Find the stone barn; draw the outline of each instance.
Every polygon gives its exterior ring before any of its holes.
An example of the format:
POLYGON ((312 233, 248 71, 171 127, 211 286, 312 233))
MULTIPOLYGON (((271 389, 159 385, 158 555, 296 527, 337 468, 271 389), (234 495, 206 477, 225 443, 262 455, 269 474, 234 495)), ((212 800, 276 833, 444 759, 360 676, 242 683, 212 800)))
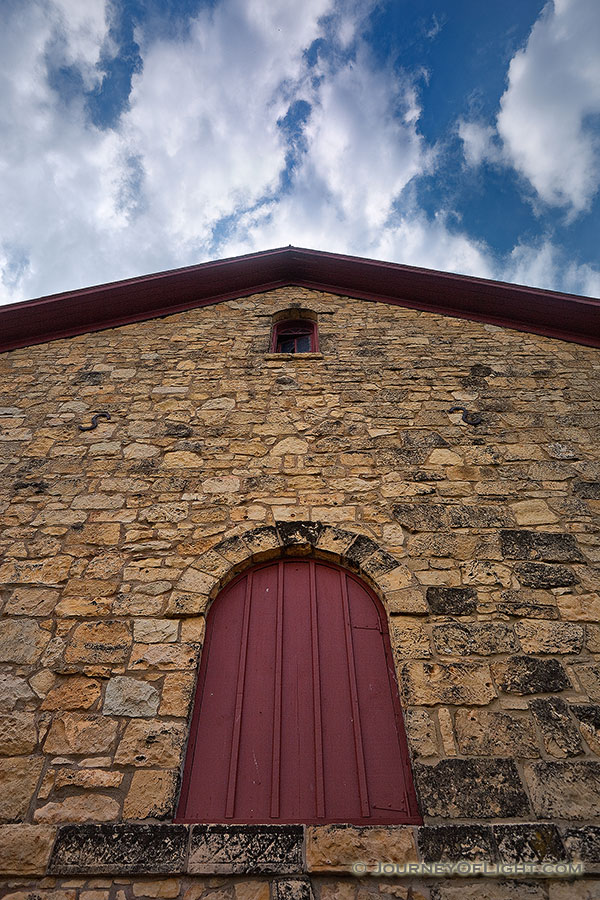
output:
POLYGON ((0 878, 1 896, 14 900, 373 900, 598 900, 600 888, 600 301, 466 277, 290 247, 23 302, 0 309, 0 878))

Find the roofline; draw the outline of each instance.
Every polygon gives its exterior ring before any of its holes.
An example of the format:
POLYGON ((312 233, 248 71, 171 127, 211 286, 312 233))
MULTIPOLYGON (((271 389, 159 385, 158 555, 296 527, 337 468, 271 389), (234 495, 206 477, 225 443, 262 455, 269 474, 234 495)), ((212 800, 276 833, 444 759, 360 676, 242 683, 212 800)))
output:
POLYGON ((292 285, 487 323, 600 348, 600 300, 591 298, 404 265, 289 246, 56 294, 0 307, 0 352, 146 320, 282 287, 292 285))

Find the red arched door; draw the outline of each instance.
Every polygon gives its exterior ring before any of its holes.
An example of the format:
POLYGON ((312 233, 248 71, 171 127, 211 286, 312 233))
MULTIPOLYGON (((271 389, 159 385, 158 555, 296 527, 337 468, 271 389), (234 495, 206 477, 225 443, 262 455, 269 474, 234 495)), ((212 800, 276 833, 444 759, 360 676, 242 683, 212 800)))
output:
POLYGON ((266 564, 242 574, 223 590, 210 609, 177 821, 210 823, 326 823, 385 824, 419 822, 384 611, 376 597, 359 579, 336 566, 309 559, 286 559, 266 564))

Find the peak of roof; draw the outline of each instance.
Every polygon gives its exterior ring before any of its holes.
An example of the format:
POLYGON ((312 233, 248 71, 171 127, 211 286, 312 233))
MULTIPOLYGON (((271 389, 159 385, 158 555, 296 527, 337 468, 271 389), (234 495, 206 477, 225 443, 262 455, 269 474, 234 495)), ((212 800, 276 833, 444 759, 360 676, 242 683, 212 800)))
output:
POLYGON ((0 350, 7 350, 153 318, 289 285, 293 285, 489 323, 593 346, 600 347, 600 300, 398 264, 289 246, 61 293, 0 307, 0 350))

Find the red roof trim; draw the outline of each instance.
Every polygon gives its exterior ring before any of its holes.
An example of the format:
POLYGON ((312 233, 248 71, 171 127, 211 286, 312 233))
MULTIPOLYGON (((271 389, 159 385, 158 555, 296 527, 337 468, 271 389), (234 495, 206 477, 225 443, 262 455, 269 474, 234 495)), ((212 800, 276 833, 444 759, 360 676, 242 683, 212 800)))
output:
POLYGON ((163 316, 288 285, 294 285, 494 324, 600 348, 600 300, 402 265, 293 247, 287 247, 193 266, 59 294, 0 307, 0 350, 8 350, 163 316))

